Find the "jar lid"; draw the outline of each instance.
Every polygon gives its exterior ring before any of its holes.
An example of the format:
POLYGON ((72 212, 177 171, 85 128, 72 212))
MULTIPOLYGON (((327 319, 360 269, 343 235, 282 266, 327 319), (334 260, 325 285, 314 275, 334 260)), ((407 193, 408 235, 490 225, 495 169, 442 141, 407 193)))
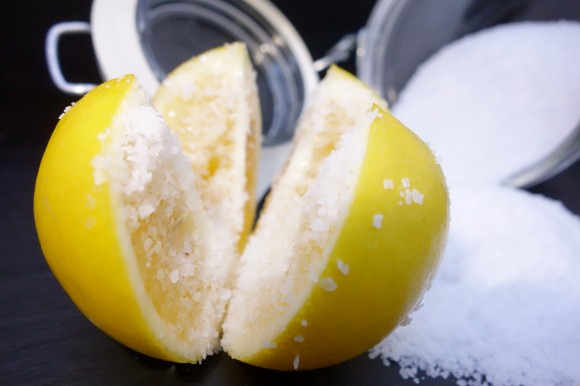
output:
POLYGON ((99 65, 105 79, 117 77, 129 72, 136 74, 149 93, 153 94, 167 74, 181 63, 195 55, 228 42, 241 41, 247 45, 251 59, 256 69, 263 121, 264 145, 275 145, 289 141, 292 136, 295 123, 306 101, 306 97, 317 81, 311 57, 304 43, 292 25, 274 5, 266 0, 128 0, 114 2, 107 0, 94 0, 91 16, 93 42, 99 65))

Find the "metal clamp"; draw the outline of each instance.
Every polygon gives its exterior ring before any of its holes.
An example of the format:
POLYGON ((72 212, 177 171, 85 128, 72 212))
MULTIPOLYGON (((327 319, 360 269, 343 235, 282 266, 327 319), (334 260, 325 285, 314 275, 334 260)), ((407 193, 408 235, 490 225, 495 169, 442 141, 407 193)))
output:
POLYGON ((72 83, 67 81, 63 75, 58 56, 58 46, 61 36, 65 34, 78 33, 90 33, 90 24, 86 22, 76 21, 71 22, 64 22, 53 25, 49 30, 45 42, 45 53, 50 76, 57 87, 62 91, 69 94, 80 95, 84 94, 96 87, 96 84, 88 83, 72 83))
POLYGON ((327 52, 325 56, 317 60, 313 64, 314 70, 317 72, 321 72, 327 68, 331 65, 347 60, 357 45, 358 35, 357 33, 351 33, 344 36, 327 52))

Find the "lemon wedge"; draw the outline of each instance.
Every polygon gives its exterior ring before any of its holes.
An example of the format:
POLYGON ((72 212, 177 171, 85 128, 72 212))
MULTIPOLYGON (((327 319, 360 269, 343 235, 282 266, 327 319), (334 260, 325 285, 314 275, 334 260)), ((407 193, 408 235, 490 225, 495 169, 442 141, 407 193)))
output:
POLYGON ((444 247, 448 226, 449 209, 448 194, 443 174, 430 148, 379 105, 384 103, 353 76, 337 68, 332 68, 319 86, 299 124, 291 158, 275 185, 242 257, 238 283, 233 293, 224 325, 223 348, 234 358, 253 365, 280 370, 300 370, 324 367, 350 359, 370 349, 398 325, 404 322, 430 284, 444 247))
POLYGON ((34 217, 42 250, 52 271, 75 304, 95 325, 115 339, 139 352, 158 358, 179 362, 197 362, 219 349, 220 329, 229 295, 228 284, 232 251, 227 251, 227 235, 214 225, 205 209, 197 189, 198 178, 180 149, 180 143, 165 124, 134 76, 129 75, 103 84, 90 92, 63 114, 44 153, 37 177, 34 199, 34 217))
POLYGON ((154 96, 153 103, 163 115, 166 122, 179 138, 193 169, 200 177, 195 186, 200 191, 204 206, 217 225, 229 232, 228 240, 237 245, 238 252, 242 251, 254 220, 256 205, 255 189, 258 172, 259 152, 261 144, 261 113, 255 74, 245 44, 234 42, 205 52, 181 64, 166 77, 154 96))

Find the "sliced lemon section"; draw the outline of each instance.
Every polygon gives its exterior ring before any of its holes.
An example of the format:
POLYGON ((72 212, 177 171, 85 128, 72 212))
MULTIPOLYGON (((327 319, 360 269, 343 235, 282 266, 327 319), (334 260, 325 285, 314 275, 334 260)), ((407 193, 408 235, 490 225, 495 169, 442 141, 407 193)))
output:
POLYGON ((180 149, 180 144, 148 101, 148 97, 132 75, 103 84, 89 93, 65 113, 54 131, 42 160, 37 177, 34 199, 34 215, 40 243, 48 264, 67 293, 83 313, 99 328, 125 345, 150 356, 180 362, 195 362, 216 351, 219 345, 220 328, 229 294, 226 281, 229 273, 228 256, 232 253, 223 248, 225 236, 210 221, 195 187, 197 178, 180 149))
POLYGON ((443 174, 428 146, 383 109, 372 103, 378 99, 355 78, 335 68, 324 79, 300 123, 293 153, 286 169, 279 179, 242 257, 242 267, 224 325, 223 347, 232 357, 247 363, 272 369, 295 370, 318 368, 342 362, 368 350, 396 327, 417 304, 429 284, 438 264, 447 235, 449 208, 448 196, 443 174))
POLYGON ((238 42, 212 49, 180 65, 167 76, 154 96, 153 103, 163 115, 168 125, 178 136, 194 171, 201 177, 196 183, 205 207, 217 224, 230 233, 229 240, 237 245, 239 252, 243 248, 254 219, 255 209, 255 188, 258 171, 258 156, 261 143, 261 115, 255 74, 245 45, 238 42))

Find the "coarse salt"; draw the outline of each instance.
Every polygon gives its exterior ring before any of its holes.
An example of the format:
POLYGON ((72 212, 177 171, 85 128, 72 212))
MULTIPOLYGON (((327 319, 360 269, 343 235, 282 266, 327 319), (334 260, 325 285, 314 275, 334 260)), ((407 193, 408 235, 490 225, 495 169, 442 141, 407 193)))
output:
POLYGON ((420 205, 423 203, 424 196, 422 193, 415 189, 412 189, 411 194, 412 202, 413 202, 420 205))
POLYGON ((374 215, 373 216, 372 223, 373 227, 377 229, 381 229, 382 228, 383 216, 382 214, 376 214, 374 215))
POLYGON ((267 341, 268 342, 264 342, 263 346, 264 348, 273 349, 277 347, 277 344, 275 342, 267 341))
POLYGON ((469 35, 444 47, 419 67, 400 94, 392 109, 394 115, 430 145, 443 160, 442 166, 450 185, 469 183, 498 183, 545 156, 566 138, 580 120, 578 105, 580 98, 580 50, 574 48, 580 46, 580 23, 571 21, 527 22, 505 24, 469 35))
POLYGON ((179 270, 175 269, 169 273, 169 277, 172 283, 177 283, 179 280, 179 270))
POLYGON ((344 263, 342 260, 338 259, 337 262, 337 267, 340 272, 345 276, 349 274, 349 272, 350 268, 348 264, 344 263))
POLYGON ((476 186, 456 188, 452 191, 451 225, 448 243, 441 266, 423 303, 412 313, 413 323, 400 327, 369 353, 372 358, 381 357, 385 363, 396 362, 401 366, 401 376, 420 382, 422 375, 433 378, 453 376, 465 385, 530 386, 580 385, 580 367, 577 362, 580 357, 580 281, 576 278, 580 268, 580 219, 566 210, 561 203, 541 196, 510 188, 476 186))
POLYGON ((338 286, 332 277, 325 277, 318 280, 318 286, 324 290, 328 292, 332 292, 336 290, 338 286))
POLYGON ((75 105, 75 102, 72 102, 71 105, 70 105, 66 107, 65 108, 63 112, 63 113, 60 114, 58 118, 59 120, 63 118, 66 113, 75 105))

